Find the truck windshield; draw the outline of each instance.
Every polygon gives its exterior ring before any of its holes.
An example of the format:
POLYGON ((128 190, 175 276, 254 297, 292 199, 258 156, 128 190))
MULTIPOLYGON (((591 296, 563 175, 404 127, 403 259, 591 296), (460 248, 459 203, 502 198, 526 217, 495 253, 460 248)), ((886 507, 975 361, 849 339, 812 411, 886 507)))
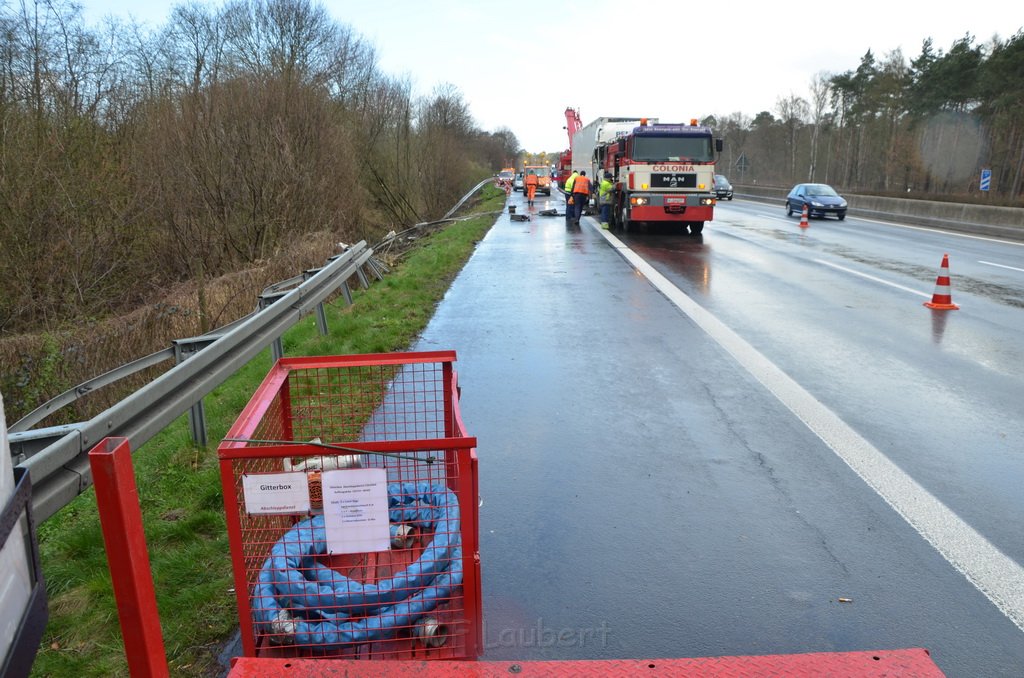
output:
POLYGON ((710 137, 682 136, 677 137, 661 136, 636 136, 634 140, 632 159, 637 161, 648 162, 671 161, 713 162, 714 158, 710 137))

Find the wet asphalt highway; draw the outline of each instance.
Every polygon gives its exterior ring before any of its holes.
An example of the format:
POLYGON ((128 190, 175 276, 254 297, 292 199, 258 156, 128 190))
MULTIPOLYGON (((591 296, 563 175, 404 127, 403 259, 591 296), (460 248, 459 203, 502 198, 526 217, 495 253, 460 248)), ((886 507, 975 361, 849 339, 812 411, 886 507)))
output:
POLYGON ((1018 563, 1024 559, 1024 429, 1024 246, 860 220, 811 220, 807 231, 800 230, 798 217, 787 218, 783 209, 754 202, 720 205, 713 235, 696 244, 673 236, 624 238, 626 243, 808 389, 1018 563), (921 304, 931 299, 942 256, 950 254, 953 301, 962 308, 956 311, 929 310, 921 304))
MULTIPOLYGON (((655 232, 605 237, 591 220, 570 228, 560 216, 515 223, 503 213, 451 288, 416 348, 457 350, 464 422, 479 442, 486 659, 680 657, 925 647, 948 676, 1024 676, 1024 634, 1018 626, 1021 602, 1014 587, 1024 555, 1024 247, 860 220, 813 220, 805 231, 779 207, 738 200, 721 204, 701 239, 655 232), (943 253, 949 253, 954 301, 961 311, 927 310, 943 253), (628 256, 653 268, 637 271, 628 256), (677 291, 654 288, 658 277, 677 291)), ((565 206, 558 197, 537 200, 535 210, 565 206)), ((509 201, 526 211, 522 196, 513 193, 509 201)))

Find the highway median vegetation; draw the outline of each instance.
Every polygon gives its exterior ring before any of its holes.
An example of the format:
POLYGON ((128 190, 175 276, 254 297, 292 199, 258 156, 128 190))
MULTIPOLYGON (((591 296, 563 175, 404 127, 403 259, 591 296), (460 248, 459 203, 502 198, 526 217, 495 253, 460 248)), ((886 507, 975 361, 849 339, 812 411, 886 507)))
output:
MULTIPOLYGON (((478 128, 459 90, 443 84, 426 96, 413 95, 411 83, 381 71, 374 47, 352 29, 333 20, 323 6, 302 0, 231 0, 218 7, 194 3, 175 6, 164 26, 111 22, 95 28, 85 25, 76 3, 62 0, 40 4, 0 3, 0 117, 0 236, 5 244, 0 250, 0 386, 12 422, 63 390, 114 367, 249 313, 261 288, 324 263, 340 243, 378 242, 390 231, 438 218, 474 184, 493 173, 518 152, 518 142, 507 128, 491 132, 478 128), (51 370, 45 388, 29 386, 42 364, 51 370)), ((67 411, 71 421, 85 416, 84 401, 67 411)))
MULTIPOLYGON (((174 676, 209 676, 223 673, 218 657, 239 624, 235 599, 215 442, 205 449, 193 446, 184 416, 134 453, 134 463, 170 672, 174 676)), ((329 334, 321 337, 313 317, 305 319, 282 337, 286 355, 334 355, 408 350, 433 315, 433 311, 504 203, 505 193, 487 185, 481 197, 463 211, 482 213, 418 237, 402 255, 391 258, 392 271, 365 289, 355 288, 351 307, 340 298, 327 306, 329 334)), ((33 676, 103 676, 128 675, 94 494, 89 490, 39 527, 41 554, 49 599, 50 621, 33 669, 33 676)), ((210 440, 220 440, 271 367, 269 351, 265 351, 204 399, 210 440)))

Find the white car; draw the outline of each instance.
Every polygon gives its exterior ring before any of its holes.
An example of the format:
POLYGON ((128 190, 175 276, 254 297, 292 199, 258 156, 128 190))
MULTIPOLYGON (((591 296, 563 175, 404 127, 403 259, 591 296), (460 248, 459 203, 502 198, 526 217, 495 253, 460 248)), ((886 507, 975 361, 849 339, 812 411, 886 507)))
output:
POLYGON ((513 180, 513 190, 518 191, 522 191, 524 188, 524 176, 521 172, 516 174, 513 180))

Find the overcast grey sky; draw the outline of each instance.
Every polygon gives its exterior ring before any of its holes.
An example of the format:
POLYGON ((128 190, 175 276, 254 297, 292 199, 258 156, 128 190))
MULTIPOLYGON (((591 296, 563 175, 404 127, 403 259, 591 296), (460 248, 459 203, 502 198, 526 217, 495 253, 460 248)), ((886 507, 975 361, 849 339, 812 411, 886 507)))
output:
MULTIPOLYGON (((738 112, 751 116, 763 110, 774 111, 777 99, 794 94, 807 97, 810 80, 819 72, 837 73, 855 68, 868 48, 880 59, 899 47, 908 60, 920 54, 922 41, 929 36, 942 51, 968 32, 983 44, 996 35, 1005 41, 1024 26, 1024 2, 1007 0, 907 2, 898 0, 752 2, 748 0, 697 3, 588 0, 581 2, 495 2, 459 0, 364 2, 329 0, 322 3, 336 20, 349 25, 376 45, 381 68, 390 74, 411 77, 416 94, 427 94, 438 84, 451 83, 461 91, 478 125, 489 131, 507 125, 527 151, 556 151, 567 147, 563 112, 567 106, 579 108, 584 124, 599 116, 649 116, 667 123, 738 112)), ((88 23, 97 23, 105 15, 133 16, 154 25, 163 24, 176 3, 170 0, 83 0, 88 23)))

